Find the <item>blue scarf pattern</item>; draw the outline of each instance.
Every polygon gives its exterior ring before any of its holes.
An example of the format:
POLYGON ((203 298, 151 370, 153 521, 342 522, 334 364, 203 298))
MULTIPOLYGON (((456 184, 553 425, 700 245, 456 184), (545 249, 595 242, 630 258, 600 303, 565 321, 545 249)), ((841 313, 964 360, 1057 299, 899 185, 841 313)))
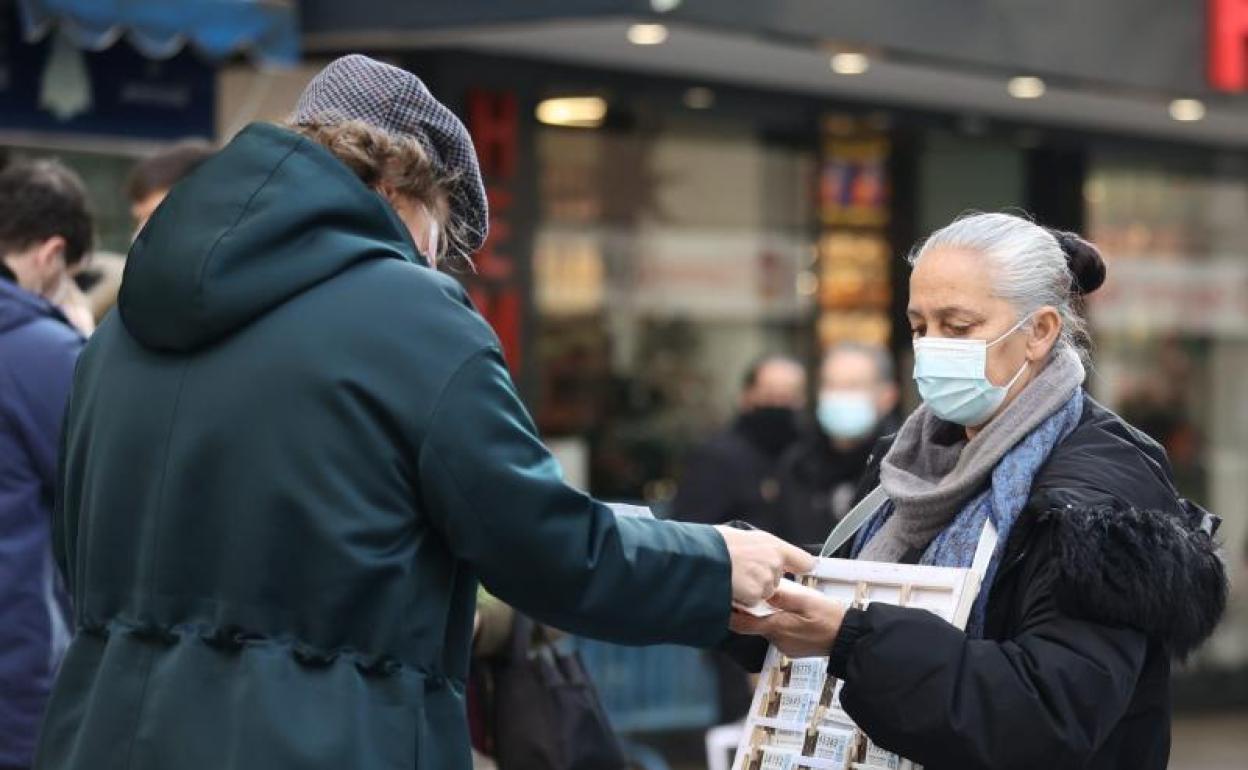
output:
MULTIPOLYGON (((997 528, 999 538, 968 620, 966 631, 971 638, 982 638, 988 597, 1013 526, 1028 501, 1034 479, 1055 447, 1078 425, 1083 413, 1084 397, 1081 389, 1077 389, 1070 399, 1006 453, 993 470, 987 488, 967 502, 946 528, 931 541, 919 562, 924 565, 970 568, 984 524, 989 518, 997 528)), ((893 502, 886 501, 856 536, 851 553, 855 559, 864 546, 880 529, 893 513, 893 502)))

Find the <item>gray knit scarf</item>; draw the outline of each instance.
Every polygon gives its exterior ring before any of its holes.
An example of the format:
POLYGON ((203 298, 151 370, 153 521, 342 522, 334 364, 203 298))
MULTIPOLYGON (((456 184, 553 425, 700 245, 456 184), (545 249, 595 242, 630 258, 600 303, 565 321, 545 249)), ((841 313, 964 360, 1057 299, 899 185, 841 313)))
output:
POLYGON ((981 491, 998 462, 1021 440, 1069 401, 1084 380, 1085 371, 1076 352, 1067 349, 1059 351, 1015 399, 968 442, 963 427, 938 419, 924 404, 907 419, 881 465, 881 485, 894 505, 894 513, 863 548, 858 558, 875 561, 898 562, 913 549, 923 549, 947 526, 972 496, 981 491))

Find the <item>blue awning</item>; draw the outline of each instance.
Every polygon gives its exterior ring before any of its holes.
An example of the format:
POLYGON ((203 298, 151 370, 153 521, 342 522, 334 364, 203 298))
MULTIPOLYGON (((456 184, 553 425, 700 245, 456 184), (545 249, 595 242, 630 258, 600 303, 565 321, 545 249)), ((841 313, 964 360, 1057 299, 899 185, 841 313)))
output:
POLYGON ((265 62, 279 64, 294 64, 299 58, 299 31, 294 0, 19 0, 27 39, 39 39, 55 26, 67 34, 82 48, 95 51, 106 49, 124 35, 143 55, 159 59, 172 57, 188 43, 208 58, 221 59, 242 51, 265 62))

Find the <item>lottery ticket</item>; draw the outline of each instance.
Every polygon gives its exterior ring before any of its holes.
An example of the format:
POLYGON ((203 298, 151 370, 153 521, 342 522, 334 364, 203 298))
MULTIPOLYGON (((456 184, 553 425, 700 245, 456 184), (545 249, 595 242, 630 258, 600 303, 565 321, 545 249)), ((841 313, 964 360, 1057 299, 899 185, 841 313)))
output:
POLYGON ((806 736, 805 731, 799 730, 776 730, 771 737, 770 744, 771 748, 787 750, 802 753, 805 744, 806 736))
POLYGON ((760 766, 760 770, 796 770, 795 757, 791 754, 780 752, 770 751, 764 748, 762 752, 763 756, 760 766))
POLYGON ((901 766, 901 759, 896 755, 881 748, 868 740, 863 764, 870 767, 877 768, 885 768, 888 770, 900 770, 901 766))
POLYGON ((818 735, 813 756, 817 758, 831 760, 837 768, 846 768, 848 764, 853 743, 854 731, 851 727, 838 725, 825 725, 818 728, 818 735))
POLYGON ((793 660, 791 664, 788 686, 795 689, 817 691, 821 689, 826 676, 827 664, 827 658, 803 658, 793 660))
POLYGON ((776 718, 783 722, 789 723, 800 724, 808 722, 817 703, 817 693, 809 691, 800 691, 784 689, 781 693, 776 718))

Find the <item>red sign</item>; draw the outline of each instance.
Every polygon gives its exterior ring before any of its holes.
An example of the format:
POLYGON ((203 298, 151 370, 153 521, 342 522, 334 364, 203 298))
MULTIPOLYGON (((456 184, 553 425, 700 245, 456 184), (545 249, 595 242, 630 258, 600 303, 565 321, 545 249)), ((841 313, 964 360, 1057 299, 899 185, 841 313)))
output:
POLYGON ((475 305, 498 335, 507 361, 514 374, 521 361, 523 289, 519 282, 511 227, 508 217, 514 198, 510 188, 515 180, 519 147, 519 120, 517 100, 513 93, 472 90, 467 97, 468 127, 476 147, 489 205, 489 237, 475 258, 477 273, 467 281, 469 293, 475 305))
POLYGON ((1209 80, 1214 88, 1224 91, 1233 92, 1248 90, 1248 0, 1209 0, 1209 80))

